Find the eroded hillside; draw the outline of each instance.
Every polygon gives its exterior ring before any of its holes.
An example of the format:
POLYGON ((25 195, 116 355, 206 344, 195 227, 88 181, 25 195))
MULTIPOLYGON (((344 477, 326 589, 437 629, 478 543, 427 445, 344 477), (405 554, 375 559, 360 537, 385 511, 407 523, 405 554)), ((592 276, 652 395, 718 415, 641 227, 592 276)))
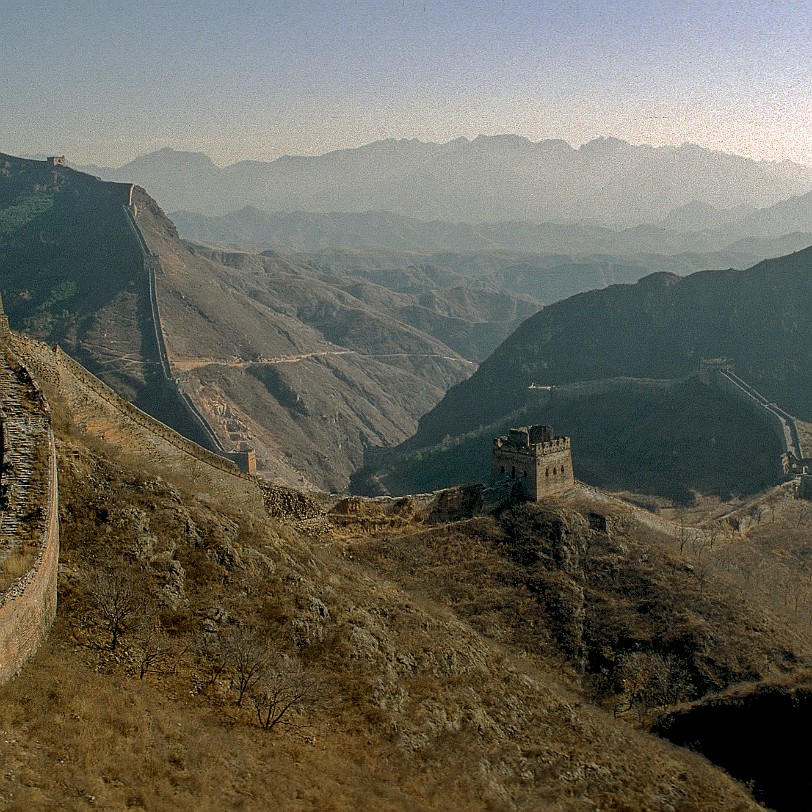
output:
POLYGON ((179 241, 174 227, 145 192, 123 184, 105 183, 62 166, 4 156, 0 185, 0 266, 3 272, 2 290, 12 325, 63 347, 125 397, 193 439, 231 452, 255 447, 263 474, 298 486, 342 489, 361 460, 365 447, 397 444, 412 434, 419 418, 537 307, 532 298, 426 284, 406 292, 341 272, 333 273, 304 261, 188 247, 179 241), (217 438, 213 440, 183 402, 187 395, 217 438), (150 268, 156 269, 154 286, 150 282, 150 268))
POLYGON ((639 530, 632 515, 577 502, 511 510, 496 519, 430 519, 417 501, 314 500, 240 476, 170 433, 155 433, 148 422, 43 345, 21 340, 16 347, 41 378, 52 407, 59 448, 63 547, 58 618, 48 642, 16 681, 0 689, 1 802, 9 809, 112 807, 351 809, 756 809, 743 787, 695 755, 642 733, 590 703, 601 696, 628 697, 624 682, 605 682, 603 695, 580 678, 627 654, 677 654, 696 694, 740 678, 777 673, 807 656, 803 642, 784 633, 759 603, 742 604, 709 569, 688 569, 665 540, 639 530), (132 596, 133 608, 115 628, 104 607, 111 591, 132 596), (292 700, 281 716, 275 716, 274 696, 292 700), (255 678, 244 679, 256 657, 255 678), (671 605, 652 602, 665 592, 671 605))

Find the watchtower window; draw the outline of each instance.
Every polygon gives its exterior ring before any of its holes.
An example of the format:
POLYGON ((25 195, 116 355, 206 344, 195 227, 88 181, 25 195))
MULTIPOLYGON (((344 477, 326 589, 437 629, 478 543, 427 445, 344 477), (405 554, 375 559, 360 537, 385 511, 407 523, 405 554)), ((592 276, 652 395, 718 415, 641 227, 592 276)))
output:
POLYGON ((503 465, 501 466, 500 467, 500 472, 503 476, 505 473, 505 466, 503 465))
POLYGON ((525 480, 528 476, 528 474, 526 470, 523 473, 523 478, 525 478, 525 480))
POLYGON ((512 466, 511 474, 511 478, 515 478, 516 474, 516 471, 515 466, 512 466))
POLYGON ((550 470, 548 466, 545 471, 545 476, 548 477, 549 477, 550 473, 550 470))

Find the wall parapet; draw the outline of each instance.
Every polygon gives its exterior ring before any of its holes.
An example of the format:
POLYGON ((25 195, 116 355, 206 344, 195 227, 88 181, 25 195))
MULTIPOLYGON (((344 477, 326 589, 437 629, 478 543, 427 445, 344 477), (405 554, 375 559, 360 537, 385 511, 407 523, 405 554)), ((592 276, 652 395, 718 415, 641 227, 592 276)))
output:
POLYGON ((253 481, 253 478, 239 470, 237 464, 211 451, 184 437, 162 422, 144 412, 134 405, 122 398, 103 382, 88 372, 85 368, 57 346, 54 350, 57 366, 65 369, 95 394, 144 428, 157 435, 178 449, 213 467, 230 474, 247 478, 253 481))
POLYGON ((700 378, 704 383, 717 386, 727 392, 763 418, 782 446, 781 465, 783 474, 799 473, 804 459, 804 453, 795 418, 776 404, 771 402, 751 385, 737 375, 733 362, 729 359, 703 359, 700 366, 700 378))
MULTIPOLYGON (((45 526, 37 544, 37 554, 31 567, 0 594, 0 684, 14 677, 38 648, 48 633, 55 617, 57 606, 57 579, 59 555, 58 482, 55 445, 47 404, 39 398, 40 391, 24 366, 20 364, 18 369, 15 358, 15 369, 8 370, 25 382, 35 397, 35 404, 40 424, 47 427, 44 435, 47 446, 47 473, 43 473, 31 462, 28 479, 45 476, 47 483, 46 497, 41 507, 44 511, 45 526)), ((30 425, 25 421, 20 421, 20 432, 33 432, 37 421, 32 420, 30 425)), ((35 432, 30 438, 34 447, 27 450, 28 455, 36 452, 37 437, 42 435, 35 432)), ((16 539, 19 545, 18 526, 15 522, 7 528, 16 539)), ((14 396, 13 391, 6 391, 7 406, 14 396)), ((14 460, 15 467, 22 468, 19 460, 14 460)), ((4 447, 8 439, 4 426, 4 447)), ((22 472, 18 469, 14 475, 19 476, 22 472)))
POLYGON ((163 378, 176 394, 189 417, 205 439, 208 450, 232 462, 246 473, 253 473, 256 469, 256 454, 252 451, 229 451, 223 444, 199 408, 173 375, 163 331, 157 288, 157 275, 163 272, 158 255, 151 252, 135 219, 134 206, 124 205, 123 210, 127 223, 137 242, 143 258, 144 269, 147 275, 150 310, 155 342, 163 378))

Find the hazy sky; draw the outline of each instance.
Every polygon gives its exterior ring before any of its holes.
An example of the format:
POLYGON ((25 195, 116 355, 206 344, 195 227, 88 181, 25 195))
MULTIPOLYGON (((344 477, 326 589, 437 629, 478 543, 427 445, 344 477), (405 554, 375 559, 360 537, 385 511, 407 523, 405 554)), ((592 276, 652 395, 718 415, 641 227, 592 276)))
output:
POLYGON ((536 140, 557 136, 577 145, 600 135, 613 135, 637 143, 694 143, 757 158, 812 161, 812 5, 808 2, 679 2, 675 0, 328 0, 162 0, 0 0, 0 151, 22 154, 66 153, 73 161, 117 165, 164 146, 205 152, 221 165, 246 158, 269 160, 283 154, 315 154, 389 137, 444 141, 460 136, 514 132, 536 140))

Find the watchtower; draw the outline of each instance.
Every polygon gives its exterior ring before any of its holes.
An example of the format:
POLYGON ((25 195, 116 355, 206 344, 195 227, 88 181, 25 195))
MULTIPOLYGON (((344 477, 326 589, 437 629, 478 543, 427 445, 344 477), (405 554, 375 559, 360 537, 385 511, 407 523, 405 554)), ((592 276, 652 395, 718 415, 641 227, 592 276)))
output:
POLYGON ((45 161, 50 165, 55 167, 58 166, 66 166, 66 158, 63 154, 63 156, 48 156, 45 161))
POLYGON ((511 428, 508 435, 495 438, 493 442, 492 459, 492 476, 493 480, 506 478, 518 481, 524 496, 536 502, 545 496, 561 492, 574 485, 570 437, 554 436, 552 425, 533 425, 518 428, 511 428))
POLYGON ((709 359, 701 358, 700 363, 699 378, 704 384, 709 385, 715 382, 719 374, 727 372, 735 374, 736 369, 734 361, 728 358, 720 357, 709 359))

